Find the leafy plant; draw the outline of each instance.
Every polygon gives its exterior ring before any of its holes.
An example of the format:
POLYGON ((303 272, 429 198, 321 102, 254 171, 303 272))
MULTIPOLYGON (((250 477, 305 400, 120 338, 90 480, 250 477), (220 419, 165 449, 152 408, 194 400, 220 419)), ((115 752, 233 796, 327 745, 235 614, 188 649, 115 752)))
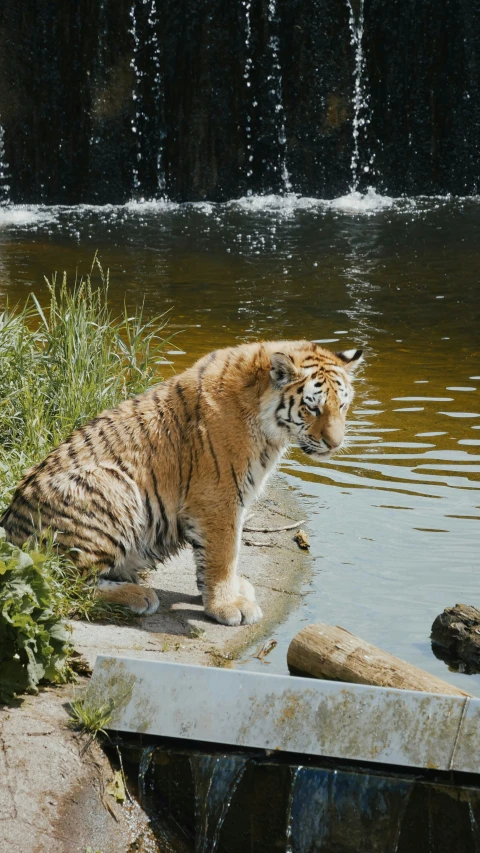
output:
POLYGON ((7 702, 25 690, 35 691, 42 678, 54 682, 66 681, 70 673, 67 665, 68 645, 67 633, 57 612, 58 600, 54 584, 52 584, 45 555, 36 550, 30 551, 22 550, 5 541, 5 532, 0 527, 0 701, 7 702))

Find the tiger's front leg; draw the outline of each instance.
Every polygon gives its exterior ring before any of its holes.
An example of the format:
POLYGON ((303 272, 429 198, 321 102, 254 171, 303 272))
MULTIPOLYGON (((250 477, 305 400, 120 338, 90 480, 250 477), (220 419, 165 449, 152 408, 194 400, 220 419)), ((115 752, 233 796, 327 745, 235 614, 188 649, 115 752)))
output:
POLYGON ((197 572, 197 583, 203 598, 205 613, 219 623, 231 626, 257 623, 263 616, 261 609, 255 601, 255 591, 253 586, 247 579, 237 576, 236 572, 241 535, 241 520, 237 519, 236 524, 232 524, 232 519, 216 517, 214 529, 203 535, 200 541, 193 543, 197 572))

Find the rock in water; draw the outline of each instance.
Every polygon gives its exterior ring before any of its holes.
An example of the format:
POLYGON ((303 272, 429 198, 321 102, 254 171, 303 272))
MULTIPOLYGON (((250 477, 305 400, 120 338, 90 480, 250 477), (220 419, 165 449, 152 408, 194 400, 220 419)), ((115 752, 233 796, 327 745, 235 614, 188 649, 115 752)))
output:
POLYGON ((472 606, 457 603, 455 606, 446 608, 434 621, 431 631, 432 648, 436 656, 441 658, 460 671, 470 674, 480 673, 480 610, 472 606))

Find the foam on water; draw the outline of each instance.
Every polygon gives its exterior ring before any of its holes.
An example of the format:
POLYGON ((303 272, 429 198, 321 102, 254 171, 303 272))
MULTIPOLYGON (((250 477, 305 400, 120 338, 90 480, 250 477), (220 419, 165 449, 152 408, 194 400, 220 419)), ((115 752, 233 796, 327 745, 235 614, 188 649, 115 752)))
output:
POLYGON ((152 199, 133 199, 121 205, 95 205, 91 204, 67 205, 52 205, 6 204, 0 205, 0 228, 33 227, 49 223, 74 222, 93 215, 106 219, 126 216, 154 216, 192 210, 204 215, 219 214, 223 211, 234 210, 255 214, 260 213, 273 214, 287 218, 303 211, 309 211, 324 214, 331 213, 348 216, 370 217, 390 211, 401 214, 416 215, 440 208, 448 204, 477 203, 480 197, 424 196, 396 198, 382 195, 370 186, 364 193, 352 191, 345 195, 334 199, 322 199, 305 196, 291 192, 280 194, 250 195, 220 203, 210 202, 173 202, 166 198, 152 199))
POLYGON ((0 228, 4 227, 13 226, 33 225, 44 222, 48 219, 53 218, 49 208, 41 205, 26 206, 22 205, 9 205, 4 207, 0 207, 0 228))
POLYGON ((330 200, 305 197, 294 193, 246 196, 239 199, 228 202, 229 206, 238 208, 248 212, 277 212, 287 216, 303 210, 332 211, 349 215, 365 215, 369 216, 389 210, 395 210, 407 212, 416 211, 419 199, 413 198, 395 198, 380 195, 370 186, 364 193, 354 190, 343 196, 330 200))
POLYGON ((414 205, 414 200, 398 199, 380 195, 370 186, 364 194, 358 191, 352 191, 346 195, 335 199, 329 202, 330 209, 345 213, 356 213, 369 215, 404 205, 408 201, 410 206, 414 205))

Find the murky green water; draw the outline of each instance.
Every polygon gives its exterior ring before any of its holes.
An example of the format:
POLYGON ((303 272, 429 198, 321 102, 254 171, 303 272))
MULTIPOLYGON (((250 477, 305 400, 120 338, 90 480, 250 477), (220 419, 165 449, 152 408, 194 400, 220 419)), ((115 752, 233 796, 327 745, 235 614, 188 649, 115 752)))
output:
MULTIPOLYGON (((295 450, 283 466, 290 485, 298 491, 308 522, 314 566, 313 583, 294 614, 277 633, 279 644, 271 655, 269 671, 284 671, 287 641, 304 622, 319 620, 341 625, 360 636, 463 687, 480 694, 480 678, 454 674, 433 657, 428 639, 433 618, 447 606, 460 602, 479 604, 478 547, 480 531, 480 299, 478 251, 480 231, 480 204, 475 201, 408 201, 383 209, 348 209, 305 202, 294 206, 272 199, 270 205, 253 201, 239 206, 149 206, 96 210, 30 210, 0 213, 0 301, 21 299, 32 289, 43 290, 42 275, 64 269, 86 271, 96 249, 111 274, 113 299, 119 304, 144 299, 150 316, 169 309, 181 353, 168 357, 179 370, 202 354, 220 346, 263 337, 310 337, 334 348, 365 347, 366 365, 358 380, 356 402, 351 413, 348 450, 327 463, 316 464, 295 450)), ((259 660, 246 665, 261 668, 259 660)))

